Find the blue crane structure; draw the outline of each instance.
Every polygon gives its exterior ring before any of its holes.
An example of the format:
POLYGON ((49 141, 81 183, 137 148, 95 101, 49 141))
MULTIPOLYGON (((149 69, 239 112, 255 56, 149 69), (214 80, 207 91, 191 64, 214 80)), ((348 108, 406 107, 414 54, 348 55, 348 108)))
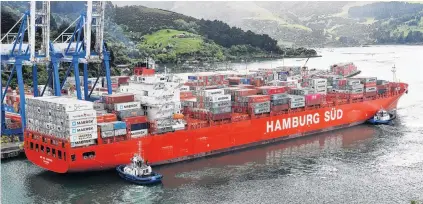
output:
POLYGON ((2 37, 1 64, 1 73, 6 72, 9 65, 13 65, 4 88, 0 82, 1 100, 1 131, 2 135, 19 135, 20 140, 23 141, 23 133, 26 125, 25 106, 25 94, 24 81, 22 70, 24 65, 32 66, 33 94, 34 97, 42 97, 44 94, 48 85, 52 83, 55 96, 60 96, 67 77, 70 75, 72 65, 75 81, 76 95, 79 100, 88 100, 92 101, 97 99, 90 96, 96 85, 100 76, 99 74, 96 81, 92 87, 91 91, 88 90, 88 63, 102 63, 104 66, 105 75, 108 91, 108 95, 112 93, 110 73, 110 57, 105 45, 103 38, 105 2, 97 2, 87 1, 86 12, 82 12, 78 18, 61 34, 53 41, 50 40, 50 2, 46 1, 42 2, 41 9, 37 9, 36 1, 30 1, 30 10, 25 12, 15 25, 2 37), (15 72, 16 72, 20 99, 20 108, 19 113, 21 117, 22 127, 15 129, 7 129, 5 121, 6 111, 11 111, 9 107, 4 103, 4 100, 15 72), (48 75, 47 83, 41 93, 39 93, 38 86, 38 73, 37 64, 46 64, 48 75), (42 40, 41 47, 36 53, 35 48, 35 32, 37 28, 42 30, 42 40), (66 62, 70 62, 70 66, 67 68, 64 81, 60 84, 59 71, 60 65, 66 62), (84 97, 82 97, 79 72, 79 63, 84 64, 83 75, 84 97), (57 42, 58 38, 64 38, 65 32, 76 22, 74 32, 63 42, 57 42), (8 41, 12 30, 21 22, 18 33, 14 34, 12 43, 2 44, 5 39, 8 41), (95 44, 92 50, 91 41, 91 28, 94 28, 96 37, 95 44), (28 44, 24 43, 26 31, 28 31, 28 44))

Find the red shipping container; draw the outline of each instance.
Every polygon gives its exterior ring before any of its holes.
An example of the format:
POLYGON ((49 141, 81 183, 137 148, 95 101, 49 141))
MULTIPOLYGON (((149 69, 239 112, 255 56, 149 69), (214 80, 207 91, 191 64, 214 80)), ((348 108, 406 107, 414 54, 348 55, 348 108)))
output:
POLYGON ((223 113, 219 114, 211 114, 210 117, 211 120, 217 120, 230 119, 232 117, 232 113, 223 113))
POLYGON ((258 103, 263 102, 270 101, 270 95, 250 95, 252 96, 247 96, 247 99, 249 103, 258 103))
POLYGON ((305 97, 306 105, 309 106, 321 104, 322 100, 322 95, 318 93, 316 94, 309 94, 305 95, 305 97))
POLYGON ((376 87, 376 82, 372 82, 370 83, 366 83, 365 82, 364 87, 368 88, 369 87, 376 87))
POLYGON ((134 117, 130 117, 122 119, 122 121, 126 123, 128 125, 134 124, 145 123, 147 122, 147 120, 146 116, 136 116, 134 117))
POLYGON ((246 113, 248 109, 248 107, 237 106, 233 106, 233 111, 236 113, 246 113))
POLYGON ((285 110, 288 110, 289 108, 289 104, 281 104, 283 105, 271 106, 271 111, 273 112, 277 112, 285 110))
POLYGON ((238 87, 246 89, 254 89, 255 88, 254 85, 242 84, 240 84, 235 87, 238 87))
POLYGON ((188 92, 180 92, 180 98, 185 98, 194 96, 192 95, 194 94, 190 91, 186 91, 188 92))
POLYGON ((118 84, 128 83, 128 82, 130 78, 129 76, 122 76, 118 78, 118 84))
POLYGON ((112 122, 117 121, 117 116, 115 114, 109 113, 108 114, 104 114, 103 116, 104 122, 112 122))
POLYGON ((355 94, 349 94, 350 99, 352 99, 363 98, 364 94, 362 93, 357 93, 355 94))
POLYGON ((270 95, 284 93, 287 91, 288 87, 284 86, 277 86, 279 87, 275 87, 265 90, 263 90, 263 94, 270 95))
POLYGON ((134 101, 134 94, 116 94, 112 95, 107 95, 103 96, 105 104, 121 103, 132 102, 134 101))
POLYGON ((380 89, 387 89, 388 87, 388 85, 377 85, 377 89, 379 90, 380 89))
POLYGON ((257 94, 257 90, 255 89, 241 89, 239 90, 235 90, 234 92, 235 94, 233 95, 238 96, 244 96, 255 95, 257 94))
POLYGON ((365 92, 364 95, 366 97, 370 97, 378 95, 377 94, 377 92, 365 92))

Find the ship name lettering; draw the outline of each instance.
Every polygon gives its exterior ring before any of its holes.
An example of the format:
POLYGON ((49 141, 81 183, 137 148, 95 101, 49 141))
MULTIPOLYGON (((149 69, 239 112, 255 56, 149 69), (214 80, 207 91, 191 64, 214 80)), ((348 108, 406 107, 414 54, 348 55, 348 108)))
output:
POLYGON ((270 132, 284 130, 292 128, 296 128, 300 126, 306 126, 320 123, 320 117, 319 113, 315 113, 313 114, 309 114, 301 116, 298 116, 287 118, 282 119, 282 123, 281 125, 281 120, 271 121, 267 121, 267 125, 266 128, 267 132, 270 132))
POLYGON ((337 109, 333 108, 329 111, 326 111, 325 114, 325 119, 324 117, 325 122, 327 122, 341 119, 343 116, 343 110, 341 109, 337 109))

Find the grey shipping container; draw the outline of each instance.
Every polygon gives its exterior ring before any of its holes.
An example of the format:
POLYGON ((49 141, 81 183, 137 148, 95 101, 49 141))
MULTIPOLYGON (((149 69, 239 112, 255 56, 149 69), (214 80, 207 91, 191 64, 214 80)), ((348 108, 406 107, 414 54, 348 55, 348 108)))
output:
POLYGON ((283 98, 285 99, 274 100, 270 103, 274 106, 280 105, 287 104, 288 104, 290 100, 288 99, 290 98, 283 98))
POLYGON ((291 102, 305 102, 305 97, 303 96, 299 96, 291 95, 290 98, 291 102))
POLYGON ((114 130, 113 123, 100 123, 97 125, 101 128, 100 129, 101 132, 110 131, 114 130))
POLYGON ((117 111, 117 114, 118 118, 122 119, 130 117, 139 116, 145 115, 144 114, 144 110, 140 109, 136 109, 132 110, 127 110, 117 111))
POLYGON ((269 113, 270 111, 270 106, 267 107, 253 108, 254 110, 254 114, 256 114, 269 113))
POLYGON ((303 102, 291 102, 290 104, 290 108, 298 108, 306 106, 305 105, 305 101, 303 102))
POLYGON ((250 108, 251 107, 255 109, 263 108, 268 107, 270 107, 270 101, 265 101, 267 102, 255 103, 250 104, 250 108))
POLYGON ((288 98, 288 94, 273 94, 275 95, 271 95, 271 100, 278 100, 288 98))
POLYGON ((214 108, 224 107, 231 106, 231 101, 222 101, 218 102, 211 102, 207 103, 207 107, 214 108))
POLYGON ((377 93, 378 91, 378 94, 385 94, 387 90, 388 89, 378 89, 377 93))
POLYGON ((103 103, 94 103, 93 105, 95 110, 105 110, 105 104, 103 103))
POLYGON ((229 107, 212 108, 209 109, 210 112, 214 114, 217 114, 230 112, 232 111, 231 106, 227 106, 229 107))
POLYGON ((116 136, 114 134, 114 130, 110 130, 112 131, 107 131, 101 132, 101 137, 104 138, 116 136))
POLYGON ((350 90, 350 93, 363 93, 364 92, 364 88, 360 88, 358 89, 350 90))

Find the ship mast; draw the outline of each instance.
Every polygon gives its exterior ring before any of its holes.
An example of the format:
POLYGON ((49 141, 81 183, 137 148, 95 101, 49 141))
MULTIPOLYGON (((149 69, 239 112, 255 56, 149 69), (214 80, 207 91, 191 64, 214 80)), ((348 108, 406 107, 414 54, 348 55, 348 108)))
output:
POLYGON ((397 78, 396 80, 396 70, 395 63, 391 70, 393 74, 393 82, 396 82, 397 78))

